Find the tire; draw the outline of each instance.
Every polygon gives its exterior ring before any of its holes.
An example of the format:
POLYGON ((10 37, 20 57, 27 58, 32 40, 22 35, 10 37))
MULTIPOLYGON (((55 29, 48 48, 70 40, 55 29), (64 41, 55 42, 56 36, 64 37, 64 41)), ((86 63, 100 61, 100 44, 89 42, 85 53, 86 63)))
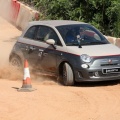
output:
POLYGON ((22 69, 23 65, 22 67, 22 62, 20 58, 17 56, 15 55, 11 57, 10 60, 10 65, 19 69, 22 69))
POLYGON ((74 76, 73 71, 71 67, 68 63, 65 63, 63 66, 63 73, 62 77, 63 81, 62 79, 64 85, 66 86, 70 86, 74 85, 74 76))

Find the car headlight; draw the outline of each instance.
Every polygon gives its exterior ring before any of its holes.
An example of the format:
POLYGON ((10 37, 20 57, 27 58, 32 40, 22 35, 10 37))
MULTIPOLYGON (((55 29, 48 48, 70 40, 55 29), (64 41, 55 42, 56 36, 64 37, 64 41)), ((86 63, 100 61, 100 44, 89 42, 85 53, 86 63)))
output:
POLYGON ((80 57, 83 62, 88 62, 86 63, 91 62, 92 58, 86 54, 82 54, 81 56, 80 54, 80 57))

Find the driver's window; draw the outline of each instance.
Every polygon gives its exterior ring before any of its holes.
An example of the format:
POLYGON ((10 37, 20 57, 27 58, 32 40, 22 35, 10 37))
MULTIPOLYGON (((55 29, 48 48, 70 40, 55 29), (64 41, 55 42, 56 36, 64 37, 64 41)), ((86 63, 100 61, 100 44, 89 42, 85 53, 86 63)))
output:
POLYGON ((39 41, 45 42, 46 40, 51 39, 55 40, 55 44, 58 45, 62 45, 56 33, 52 28, 45 26, 40 26, 38 29, 37 36, 36 34, 36 39, 39 41))
POLYGON ((36 36, 36 40, 43 42, 44 42, 45 36, 48 34, 49 30, 47 27, 43 26, 39 26, 36 36))

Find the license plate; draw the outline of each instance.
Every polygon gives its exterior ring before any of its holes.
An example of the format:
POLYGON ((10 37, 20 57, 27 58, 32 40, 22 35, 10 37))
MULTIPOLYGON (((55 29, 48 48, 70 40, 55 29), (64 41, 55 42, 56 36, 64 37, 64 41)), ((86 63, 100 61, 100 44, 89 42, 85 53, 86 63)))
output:
POLYGON ((103 74, 116 73, 120 73, 120 68, 109 68, 107 69, 103 69, 102 72, 103 74))

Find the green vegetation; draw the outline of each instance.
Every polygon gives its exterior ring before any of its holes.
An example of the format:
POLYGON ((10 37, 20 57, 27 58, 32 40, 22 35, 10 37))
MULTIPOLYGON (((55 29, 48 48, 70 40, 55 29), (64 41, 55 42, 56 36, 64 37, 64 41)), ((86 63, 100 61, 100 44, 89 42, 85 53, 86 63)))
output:
POLYGON ((31 5, 33 5, 36 9, 40 11, 41 19, 59 19, 70 20, 74 20, 83 21, 91 24, 98 28, 103 34, 108 35, 119 37, 120 37, 120 0, 20 0, 26 2, 31 5))

